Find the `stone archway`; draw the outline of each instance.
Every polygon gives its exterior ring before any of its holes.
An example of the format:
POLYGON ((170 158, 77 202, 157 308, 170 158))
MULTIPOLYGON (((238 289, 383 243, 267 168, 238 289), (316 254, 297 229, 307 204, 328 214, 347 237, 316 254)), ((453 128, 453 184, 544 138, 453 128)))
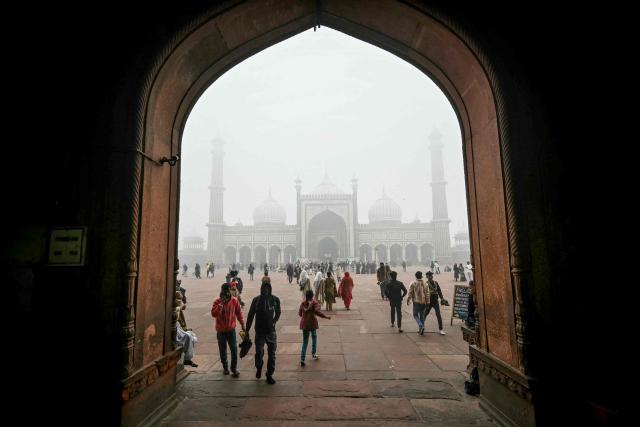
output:
POLYGON ((375 246, 374 251, 374 258, 378 264, 379 263, 382 262, 386 263, 388 262, 387 253, 387 248, 384 244, 379 244, 375 246))
POLYGON ((372 251, 372 250, 371 246, 367 244, 364 244, 360 246, 359 253, 360 260, 364 262, 369 262, 373 260, 372 251))
MULTIPOLYGON (((510 378, 525 374, 526 330, 524 325, 516 331, 516 320, 525 310, 516 307, 514 296, 521 288, 520 269, 517 275, 511 275, 525 251, 519 250, 513 212, 507 213, 507 201, 510 197, 510 164, 508 135, 501 131, 497 106, 502 105, 496 81, 492 81, 488 63, 454 27, 422 6, 404 2, 382 1, 366 2, 302 1, 298 2, 255 0, 210 9, 173 38, 151 69, 139 98, 140 126, 132 151, 142 152, 151 159, 180 155, 181 136, 188 113, 206 87, 237 63, 263 49, 320 23, 385 49, 419 68, 432 78, 448 96, 459 117, 463 139, 472 249, 477 289, 480 321, 479 346, 472 357, 483 357, 483 366, 488 366, 484 380, 500 385, 490 372, 497 371, 510 378)), ((149 162, 138 156, 130 177, 133 204, 131 281, 124 306, 132 309, 127 317, 122 346, 125 350, 123 370, 131 374, 123 382, 126 391, 138 386, 133 373, 161 359, 174 368, 163 370, 163 374, 175 375, 175 362, 171 362, 173 313, 170 302, 175 280, 173 261, 176 257, 179 168, 149 162), (147 345, 144 331, 156 326, 163 336, 154 346, 147 345), (158 268, 158 262, 168 262, 163 268, 158 268)), ((254 262, 266 261, 266 250, 256 247, 254 262)), ((504 404, 497 398, 488 403, 500 411, 504 404)), ((530 403, 518 401, 524 409, 530 403)), ((135 388, 137 394, 146 389, 135 388)))
POLYGON ((251 250, 250 248, 246 246, 242 246, 239 250, 239 262, 246 266, 247 265, 252 261, 251 258, 251 250))
POLYGON ((257 268, 261 269, 263 265, 267 262, 267 253, 266 249, 262 246, 256 246, 254 249, 254 260, 256 268, 257 268))
MULTIPOLYGON (((317 259, 324 258, 325 254, 320 252, 320 243, 325 241, 325 245, 330 245, 326 239, 333 240, 337 246, 337 252, 334 259, 347 257, 348 253, 348 245, 347 226, 343 218, 329 210, 325 210, 312 218, 309 222, 307 232, 307 253, 311 259, 317 259)), ((323 248, 329 248, 329 246, 323 246, 323 248)), ((333 249, 329 253, 333 253, 333 249)))
POLYGON ((414 244, 410 244, 406 245, 405 250, 406 261, 408 265, 414 265, 418 263, 418 257, 417 246, 414 244))
POLYGON ((296 249, 293 245, 289 245, 284 248, 283 257, 284 255, 283 263, 295 263, 297 259, 296 254, 296 249))
POLYGON ((396 266, 401 264, 403 260, 402 247, 398 244, 393 244, 390 248, 390 259, 389 261, 391 266, 396 266))
POLYGON ((430 262, 434 260, 434 249, 432 245, 426 243, 421 246, 420 254, 421 256, 420 260, 421 264, 425 265, 430 264, 430 262))
POLYGON ((319 240, 318 243, 317 252, 319 259, 329 262, 329 261, 336 262, 339 252, 339 248, 338 244, 334 238, 330 237, 326 237, 319 240))
POLYGON ((269 264, 277 266, 281 263, 281 255, 282 251, 280 247, 274 245, 269 248, 268 256, 269 264))
POLYGON ((224 250, 224 263, 230 265, 236 263, 236 248, 234 247, 226 247, 224 250))

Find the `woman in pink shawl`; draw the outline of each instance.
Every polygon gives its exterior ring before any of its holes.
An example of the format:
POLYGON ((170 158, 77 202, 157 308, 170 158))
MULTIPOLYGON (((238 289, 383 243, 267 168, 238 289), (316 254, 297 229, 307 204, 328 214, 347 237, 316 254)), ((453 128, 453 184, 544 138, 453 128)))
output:
POLYGON ((344 275, 339 285, 338 295, 342 298, 347 310, 350 310, 350 306, 352 298, 352 291, 354 284, 349 272, 344 272, 344 275))

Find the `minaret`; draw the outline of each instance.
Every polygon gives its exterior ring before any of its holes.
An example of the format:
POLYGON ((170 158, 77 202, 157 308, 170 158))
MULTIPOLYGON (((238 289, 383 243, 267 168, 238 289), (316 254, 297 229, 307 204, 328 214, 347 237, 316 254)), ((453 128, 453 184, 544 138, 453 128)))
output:
POLYGON ((295 181, 295 186, 297 198, 297 218, 296 227, 297 225, 296 232, 296 254, 298 260, 302 257, 301 246, 302 248, 301 237, 301 229, 302 225, 301 216, 301 181, 299 177, 295 181))
POLYGON ((207 225, 208 229, 208 252, 209 260, 220 264, 223 260, 224 231, 223 208, 223 193, 225 189, 223 183, 223 161, 224 153, 223 148, 224 144, 223 140, 218 137, 212 141, 212 164, 211 179, 209 188, 210 192, 209 221, 207 225))
POLYGON ((354 250, 350 257, 356 257, 358 253, 359 244, 358 221, 358 204, 357 200, 358 186, 358 180, 355 176, 352 181, 352 186, 353 220, 353 244, 354 250))
POLYGON ((451 245, 450 238, 449 225, 451 221, 448 217, 448 212, 446 196, 446 185, 442 152, 444 146, 442 142, 442 135, 435 129, 429 136, 430 141, 432 180, 431 184, 432 190, 432 199, 433 217, 432 221, 434 228, 434 258, 441 264, 449 262, 451 255, 450 249, 451 245))

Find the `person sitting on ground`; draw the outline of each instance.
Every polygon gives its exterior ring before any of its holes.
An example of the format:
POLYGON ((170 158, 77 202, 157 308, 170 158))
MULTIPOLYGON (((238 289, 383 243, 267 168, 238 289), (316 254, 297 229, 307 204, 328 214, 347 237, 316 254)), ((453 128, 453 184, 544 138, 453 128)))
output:
MULTIPOLYGON (((195 344, 197 341, 197 337, 193 331, 183 329, 179 321, 177 322, 176 341, 176 346, 182 346, 184 357, 184 365, 188 366, 199 367, 193 360, 195 344)), ((175 296, 178 307, 175 309, 181 311, 182 295, 180 291, 176 291, 175 296)))

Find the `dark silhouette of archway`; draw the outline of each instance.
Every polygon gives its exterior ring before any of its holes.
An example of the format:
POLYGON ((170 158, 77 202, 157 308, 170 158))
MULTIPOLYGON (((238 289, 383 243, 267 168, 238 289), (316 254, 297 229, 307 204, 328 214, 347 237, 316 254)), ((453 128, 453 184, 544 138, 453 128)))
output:
POLYGON ((330 210, 326 210, 313 217, 309 223, 307 232, 308 240, 307 252, 310 258, 317 259, 322 258, 323 254, 319 252, 320 248, 320 242, 325 238, 333 239, 337 246, 337 253, 335 261, 338 257, 343 258, 347 257, 348 253, 348 248, 347 227, 344 219, 330 210))

